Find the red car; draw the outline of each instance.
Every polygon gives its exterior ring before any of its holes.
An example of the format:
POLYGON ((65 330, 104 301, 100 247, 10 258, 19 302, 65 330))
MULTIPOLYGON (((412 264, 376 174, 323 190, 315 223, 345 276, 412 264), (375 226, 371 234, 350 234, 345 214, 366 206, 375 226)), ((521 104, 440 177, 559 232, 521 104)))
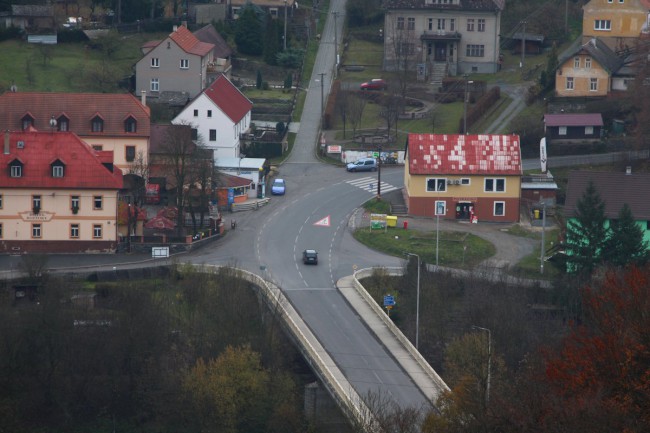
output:
POLYGON ((385 90, 387 87, 386 82, 382 79, 372 79, 372 80, 362 83, 360 87, 361 90, 385 90))

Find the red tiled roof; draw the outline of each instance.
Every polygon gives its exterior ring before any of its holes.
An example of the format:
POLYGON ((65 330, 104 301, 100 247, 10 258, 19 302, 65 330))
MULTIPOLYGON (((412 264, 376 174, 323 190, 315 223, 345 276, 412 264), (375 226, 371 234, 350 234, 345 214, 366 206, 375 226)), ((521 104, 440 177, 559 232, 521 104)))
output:
POLYGON ((238 187, 248 186, 253 182, 249 179, 236 176, 221 172, 218 172, 217 189, 224 189, 238 187))
POLYGON ((522 171, 519 135, 473 135, 451 134, 409 134, 408 141, 408 149, 409 169, 410 173, 415 175, 438 174, 450 174, 521 175, 522 171))
POLYGON ((0 188, 42 188, 89 189, 121 189, 123 185, 123 174, 119 168, 114 167, 112 171, 102 164, 100 159, 90 146, 73 133, 67 132, 17 132, 5 134, 1 140, 3 150, 0 156, 0 188), (9 164, 17 159, 23 162, 22 176, 16 178, 10 177, 9 164), (51 163, 58 160, 65 164, 63 177, 59 178, 52 177, 51 163), (9 153, 5 153, 5 146, 7 134, 9 138, 9 153), (18 141, 22 141, 22 148, 18 148, 18 141))
POLYGON ((544 114, 544 123, 548 126, 603 126, 602 114, 598 113, 569 113, 565 114, 544 114))
POLYGON ((199 41, 185 26, 179 26, 175 32, 171 33, 169 37, 184 51, 190 54, 204 56, 214 49, 214 45, 212 44, 199 41))
POLYGON ((235 123, 239 123, 252 108, 252 103, 225 75, 220 75, 208 88, 204 90, 204 94, 210 99, 235 123))
POLYGON ((139 99, 130 94, 86 93, 6 92, 0 96, 0 130, 7 130, 18 131, 22 130, 22 118, 29 113, 34 119, 34 128, 41 131, 50 131, 49 121, 53 115, 57 120, 62 116, 67 117, 69 122, 69 130, 80 136, 115 136, 148 137, 150 133, 150 112, 149 107, 142 105, 139 99), (136 132, 132 133, 126 133, 124 121, 127 114, 132 114, 137 123, 136 132), (104 122, 103 132, 92 132, 92 118, 99 114, 104 122))

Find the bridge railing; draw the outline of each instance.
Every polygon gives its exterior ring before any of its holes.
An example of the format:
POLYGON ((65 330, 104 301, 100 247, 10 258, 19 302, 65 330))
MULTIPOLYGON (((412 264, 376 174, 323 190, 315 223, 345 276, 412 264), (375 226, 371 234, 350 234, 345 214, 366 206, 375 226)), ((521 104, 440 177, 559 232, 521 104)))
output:
MULTIPOLYGON (((383 322, 419 365, 425 373, 436 385, 435 395, 431 395, 426 389, 422 388, 422 384, 415 382, 424 394, 431 398, 433 402, 440 396, 441 391, 447 391, 450 389, 447 385, 406 337, 385 312, 370 295, 359 281, 359 279, 370 277, 378 269, 374 268, 368 268, 355 271, 353 280, 355 288, 359 294, 364 299, 374 312, 383 322)), ((403 275, 403 268, 381 268, 392 276, 399 276, 403 275)))

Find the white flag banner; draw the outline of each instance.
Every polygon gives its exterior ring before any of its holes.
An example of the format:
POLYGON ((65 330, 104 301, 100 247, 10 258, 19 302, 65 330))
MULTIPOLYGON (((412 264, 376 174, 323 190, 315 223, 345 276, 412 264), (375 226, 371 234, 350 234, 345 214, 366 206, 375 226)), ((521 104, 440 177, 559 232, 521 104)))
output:
POLYGON ((544 136, 540 141, 540 155, 541 171, 546 174, 547 168, 547 157, 546 140, 544 136))

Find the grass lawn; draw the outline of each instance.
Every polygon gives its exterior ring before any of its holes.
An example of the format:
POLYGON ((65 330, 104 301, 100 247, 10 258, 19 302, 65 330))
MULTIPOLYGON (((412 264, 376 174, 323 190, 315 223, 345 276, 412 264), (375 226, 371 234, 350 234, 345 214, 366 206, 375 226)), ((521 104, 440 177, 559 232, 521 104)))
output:
MULTIPOLYGON (((404 230, 400 228, 389 228, 385 230, 371 230, 366 227, 355 231, 354 236, 358 241, 378 251, 398 257, 404 257, 404 251, 420 255, 422 261, 429 264, 436 264, 436 232, 424 232, 413 230, 404 230)), ((470 269, 495 254, 495 248, 491 243, 469 233, 439 231, 438 264, 446 267, 470 269)))
POLYGON ((258 89, 254 87, 247 87, 242 89, 243 93, 249 98, 254 99, 272 99, 285 101, 290 100, 293 96, 293 92, 284 91, 283 89, 270 89, 266 90, 258 89))
MULTIPOLYGON (((528 278, 540 278, 551 279, 559 276, 562 272, 554 264, 547 262, 544 263, 544 274, 540 277, 540 251, 542 231, 528 231, 519 226, 513 226, 509 231, 510 234, 536 239, 540 241, 531 254, 521 259, 511 270, 513 274, 528 278)), ((544 237, 545 251, 557 244, 560 233, 560 229, 547 229, 544 237)))

